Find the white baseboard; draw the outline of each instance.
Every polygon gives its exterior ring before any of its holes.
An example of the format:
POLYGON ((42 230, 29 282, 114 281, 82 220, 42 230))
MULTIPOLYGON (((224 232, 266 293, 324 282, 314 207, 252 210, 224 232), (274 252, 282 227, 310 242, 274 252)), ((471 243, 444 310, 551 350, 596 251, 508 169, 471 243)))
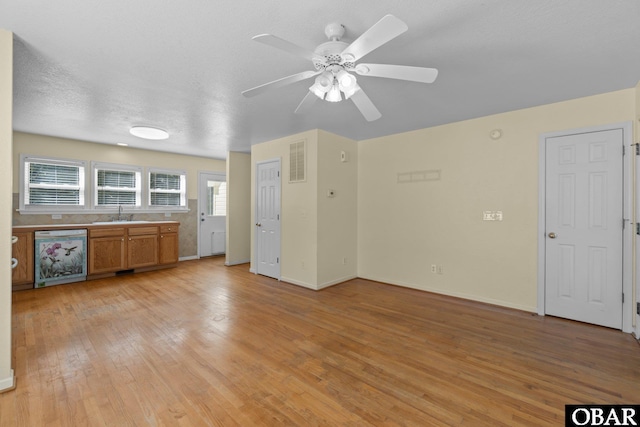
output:
POLYGON ((451 292, 440 289, 392 280, 385 278, 381 278, 362 276, 357 276, 363 279, 414 289, 463 299, 505 307, 519 310, 533 313, 537 313, 537 308, 533 306, 527 306, 518 304, 514 304, 500 300, 496 300, 491 298, 487 298, 465 293, 455 292, 451 292))
POLYGON ((250 273, 256 274, 256 270, 253 268, 251 268, 249 269, 250 273))
POLYGON ((230 262, 225 262, 225 265, 228 266, 240 265, 243 264, 250 263, 250 259, 245 259, 247 260, 241 260, 230 262))
POLYGON ((299 286, 307 288, 313 290, 318 290, 318 288, 314 285, 308 283, 293 279, 289 278, 283 276, 282 278, 281 276, 281 281, 299 286))
POLYGON ((324 283, 317 286, 318 291, 319 290, 332 286, 351 280, 358 278, 359 277, 355 275, 351 275, 342 278, 327 282, 324 283))
POLYGON ((12 390, 15 386, 15 378, 13 369, 10 370, 10 375, 8 378, 0 379, 0 393, 4 391, 12 390))
POLYGON ((200 258, 196 255, 194 255, 192 256, 181 257, 180 256, 179 261, 182 261, 195 260, 200 258))

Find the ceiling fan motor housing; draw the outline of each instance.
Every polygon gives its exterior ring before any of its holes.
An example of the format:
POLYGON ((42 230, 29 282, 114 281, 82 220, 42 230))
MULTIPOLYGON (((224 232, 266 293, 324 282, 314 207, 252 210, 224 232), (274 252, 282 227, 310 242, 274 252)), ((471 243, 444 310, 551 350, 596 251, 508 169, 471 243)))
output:
POLYGON ((323 43, 316 48, 314 52, 318 55, 323 57, 325 60, 324 62, 318 61, 313 61, 314 67, 318 70, 327 68, 338 64, 346 69, 352 69, 355 65, 354 63, 345 61, 341 54, 349 45, 344 42, 335 40, 323 43))

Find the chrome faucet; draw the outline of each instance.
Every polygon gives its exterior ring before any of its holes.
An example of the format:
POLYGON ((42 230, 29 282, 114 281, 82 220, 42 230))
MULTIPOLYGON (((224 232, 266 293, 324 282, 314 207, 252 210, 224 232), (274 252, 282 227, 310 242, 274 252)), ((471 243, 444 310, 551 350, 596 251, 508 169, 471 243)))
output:
POLYGON ((119 205, 118 212, 118 221, 121 221, 122 219, 123 208, 122 205, 119 205))

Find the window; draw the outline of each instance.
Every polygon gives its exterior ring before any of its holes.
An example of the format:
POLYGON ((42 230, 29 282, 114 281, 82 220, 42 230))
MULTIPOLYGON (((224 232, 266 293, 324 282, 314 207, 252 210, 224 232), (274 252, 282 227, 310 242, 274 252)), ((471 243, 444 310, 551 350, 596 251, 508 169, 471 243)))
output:
POLYGON ((85 204, 85 162, 22 156, 22 163, 24 170, 23 181, 23 195, 21 208, 29 208, 61 206, 68 208, 83 208, 85 204))
POLYGON ((93 163, 94 189, 94 203, 96 207, 110 206, 131 206, 140 207, 142 198, 141 195, 141 169, 137 167, 118 165, 93 163))
POLYGON ((149 207, 179 207, 186 208, 186 173, 182 171, 159 170, 149 169, 149 207))
POLYGON ((208 180, 207 183, 207 216, 226 216, 226 206, 227 186, 226 182, 208 180))

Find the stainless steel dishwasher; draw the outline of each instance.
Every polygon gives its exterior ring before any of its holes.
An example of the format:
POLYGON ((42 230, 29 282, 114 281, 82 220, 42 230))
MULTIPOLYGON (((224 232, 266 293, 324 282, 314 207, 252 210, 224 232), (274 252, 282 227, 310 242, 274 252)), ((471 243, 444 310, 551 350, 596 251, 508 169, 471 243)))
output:
POLYGON ((35 231, 35 281, 34 288, 43 287, 86 280, 87 270, 87 229, 72 229, 68 230, 35 231))

